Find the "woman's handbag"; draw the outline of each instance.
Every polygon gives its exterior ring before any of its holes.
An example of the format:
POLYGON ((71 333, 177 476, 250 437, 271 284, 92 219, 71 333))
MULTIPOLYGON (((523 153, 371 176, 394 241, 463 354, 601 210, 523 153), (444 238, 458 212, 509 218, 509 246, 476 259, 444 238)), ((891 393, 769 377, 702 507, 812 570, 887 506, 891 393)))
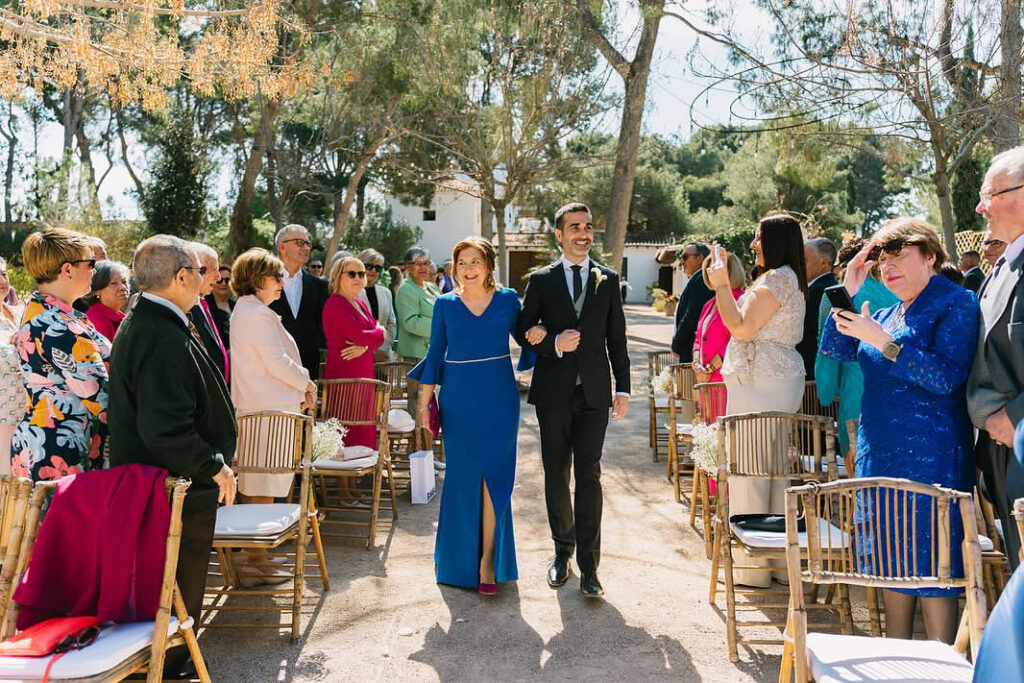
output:
POLYGON ((100 632, 100 621, 98 617, 83 616, 81 617, 58 617, 45 620, 28 628, 0 643, 0 656, 23 657, 39 657, 53 655, 48 664, 42 678, 43 683, 47 682, 51 670, 56 661, 69 651, 85 648, 96 640, 100 632))

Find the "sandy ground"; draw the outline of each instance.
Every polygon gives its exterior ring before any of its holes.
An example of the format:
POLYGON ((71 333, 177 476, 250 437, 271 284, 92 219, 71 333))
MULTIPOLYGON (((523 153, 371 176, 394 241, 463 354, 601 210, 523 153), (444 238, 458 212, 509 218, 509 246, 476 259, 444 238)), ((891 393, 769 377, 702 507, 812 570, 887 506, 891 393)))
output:
MULTIPOLYGON (((433 582, 433 539, 439 498, 427 505, 411 506, 403 495, 397 525, 392 529, 385 522, 373 550, 364 550, 357 542, 335 539, 326 542, 331 589, 322 593, 316 580, 310 582, 301 640, 293 646, 284 632, 207 629, 199 640, 215 681, 422 681, 603 680, 776 681, 781 647, 740 648, 740 663, 729 663, 725 639, 724 596, 719 595, 719 610, 707 603, 709 566, 700 537, 688 526, 684 507, 674 502, 665 475, 665 462, 653 463, 647 440, 647 400, 637 389, 627 418, 609 425, 603 459, 604 508, 600 576, 607 595, 604 601, 584 601, 578 593, 578 573, 556 592, 544 580, 548 560, 553 553, 545 514, 538 433, 534 409, 523 401, 519 438, 519 457, 513 501, 520 582, 501 585, 497 597, 488 599, 471 591, 439 586, 433 582)), ((634 387, 646 373, 646 350, 666 347, 671 335, 671 320, 644 307, 627 306, 634 387)))

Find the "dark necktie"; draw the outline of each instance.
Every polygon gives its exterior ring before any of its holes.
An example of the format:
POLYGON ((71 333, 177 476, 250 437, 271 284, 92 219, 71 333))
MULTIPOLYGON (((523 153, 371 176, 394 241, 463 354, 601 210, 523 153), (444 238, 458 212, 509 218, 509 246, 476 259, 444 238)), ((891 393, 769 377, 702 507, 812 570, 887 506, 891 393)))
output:
POLYGON ((992 279, 997 277, 1002 267, 1005 262, 1005 257, 1001 256, 997 261, 993 269, 992 274, 992 279))
POLYGON ((192 336, 201 348, 205 348, 197 328, 191 320, 188 321, 188 326, 192 336))
POLYGON ((572 279, 573 277, 573 302, 578 301, 582 293, 583 285, 582 287, 581 265, 573 265, 571 268, 573 272, 572 279))

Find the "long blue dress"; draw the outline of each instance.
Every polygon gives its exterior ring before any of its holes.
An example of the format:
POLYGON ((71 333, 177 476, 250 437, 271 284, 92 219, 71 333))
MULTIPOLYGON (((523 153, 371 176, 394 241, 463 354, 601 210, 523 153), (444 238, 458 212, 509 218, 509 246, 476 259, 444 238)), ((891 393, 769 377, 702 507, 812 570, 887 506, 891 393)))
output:
MULTIPOLYGON (((980 315, 977 299, 973 293, 936 274, 902 315, 900 304, 879 310, 871 316, 887 329, 902 348, 895 362, 888 361, 878 349, 840 333, 830 313, 819 348, 824 356, 843 362, 858 361, 863 372, 864 381, 855 465, 856 477, 897 477, 969 492, 974 485, 973 430, 966 408, 965 383, 975 354, 980 315)), ((888 566, 895 549, 862 537, 860 552, 863 571, 888 566)), ((918 571, 926 575, 932 565, 930 525, 918 524, 916 535, 916 556, 918 571)), ((861 520, 875 514, 890 520, 900 515, 898 501, 883 501, 878 507, 863 498, 858 505, 857 516, 861 520)), ((952 576, 963 577, 961 545, 963 533, 958 511, 953 514, 952 576)), ((946 597, 957 592, 943 588, 900 591, 926 597, 946 597)), ((918 516, 931 511, 923 497, 917 496, 918 516)))
POLYGON ((476 588, 480 580, 479 574, 482 485, 486 481, 496 518, 494 562, 497 583, 518 580, 513 533, 511 497, 515 473, 520 400, 512 366, 509 343, 521 307, 516 291, 508 287, 496 291, 487 309, 479 316, 474 315, 453 292, 439 297, 435 303, 428 354, 408 375, 421 383, 440 385, 439 407, 446 452, 446 469, 442 491, 435 549, 436 579, 438 583, 476 588))

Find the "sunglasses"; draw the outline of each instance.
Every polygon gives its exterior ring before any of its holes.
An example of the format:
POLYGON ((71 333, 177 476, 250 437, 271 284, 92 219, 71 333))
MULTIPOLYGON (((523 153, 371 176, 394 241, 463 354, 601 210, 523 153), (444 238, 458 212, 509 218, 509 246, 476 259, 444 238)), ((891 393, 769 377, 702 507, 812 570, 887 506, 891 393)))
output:
POLYGON ((92 258, 89 259, 83 259, 75 260, 67 262, 71 265, 88 264, 89 268, 94 269, 98 259, 92 258))
POLYGON ((73 650, 82 649, 90 645, 96 641, 100 632, 100 627, 90 627, 77 634, 69 635, 58 643, 53 652, 56 653, 65 653, 73 650))
POLYGON ((206 266, 195 267, 189 266, 182 267, 185 269, 197 271, 200 276, 205 276, 208 270, 206 266))
POLYGON ((358 278, 359 279, 365 279, 366 275, 365 271, 348 270, 343 272, 350 278, 354 279, 358 278))
POLYGON ((918 240, 909 240, 897 237, 889 239, 882 243, 874 245, 872 249, 868 252, 867 260, 873 261, 877 261, 881 254, 883 252, 891 256, 897 256, 905 246, 920 246, 924 243, 918 240))
POLYGON ((284 274, 280 273, 276 273, 269 276, 274 278, 277 282, 283 282, 284 280, 284 274))
POLYGON ((230 276, 223 276, 218 282, 219 284, 224 285, 230 284, 231 278, 230 276))
POLYGON ((323 266, 322 264, 310 264, 309 267, 310 270, 320 270, 324 267, 323 266))
POLYGON ((364 263, 365 268, 368 270, 375 270, 378 274, 383 272, 385 266, 381 265, 367 264, 364 263))

